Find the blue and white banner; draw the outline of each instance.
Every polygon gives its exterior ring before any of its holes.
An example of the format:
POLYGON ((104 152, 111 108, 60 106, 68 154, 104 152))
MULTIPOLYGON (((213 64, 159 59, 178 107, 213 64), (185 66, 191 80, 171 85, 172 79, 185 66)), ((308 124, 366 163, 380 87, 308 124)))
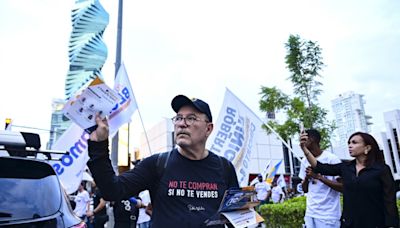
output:
MULTIPOLYGON (((87 141, 89 138, 89 134, 87 133, 75 123, 72 123, 71 125, 57 141, 51 149, 65 151, 69 151, 69 155, 63 155, 59 161, 49 161, 58 175, 67 193, 71 194, 77 190, 82 179, 86 164, 89 158, 87 151, 87 141)), ((137 105, 124 65, 121 64, 119 71, 118 71, 114 87, 120 96, 120 100, 117 105, 113 109, 109 116, 109 121, 110 136, 113 136, 123 124, 130 122, 132 116, 137 109, 137 105)))
POLYGON ((62 184, 67 193, 70 194, 74 193, 78 188, 83 176, 84 171, 88 160, 87 145, 87 141, 89 138, 89 134, 77 125, 78 124, 73 123, 71 125, 56 142, 51 149, 54 150, 69 151, 69 154, 66 154, 61 157, 60 161, 49 161, 59 177, 62 184))
POLYGON ((249 175, 249 168, 251 155, 254 150, 256 137, 255 136, 262 125, 262 121, 240 100, 228 89, 226 89, 224 100, 217 122, 215 123, 213 132, 207 142, 207 148, 217 154, 226 158, 233 163, 237 173, 239 184, 241 186, 247 186, 249 175))
POLYGON ((120 102, 113 108, 108 120, 110 133, 110 137, 113 137, 121 126, 124 124, 131 122, 131 118, 134 113, 137 109, 137 104, 124 64, 121 64, 118 71, 115 79, 114 90, 118 92, 121 98, 120 102))

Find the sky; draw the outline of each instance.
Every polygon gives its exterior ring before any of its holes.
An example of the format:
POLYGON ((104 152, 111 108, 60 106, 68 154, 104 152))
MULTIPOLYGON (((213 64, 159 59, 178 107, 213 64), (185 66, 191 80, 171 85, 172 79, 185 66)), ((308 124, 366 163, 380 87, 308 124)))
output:
MULTIPOLYGON (((332 1, 302 0, 270 1, 206 0, 202 1, 182 0, 124 1, 122 58, 127 70, 145 128, 150 128, 166 117, 171 118, 174 114, 169 103, 175 95, 181 94, 202 99, 209 103, 215 119, 222 104, 225 88, 228 88, 260 117, 264 115, 259 109, 260 91, 261 86, 275 86, 288 94, 292 94, 292 84, 286 79, 290 76, 283 59, 286 54, 285 44, 290 34, 298 35, 303 39, 315 41, 320 45, 325 66, 322 72, 323 93, 319 99, 320 105, 330 111, 328 117, 332 120, 331 101, 340 94, 350 90, 364 95, 366 114, 372 116, 372 131, 384 131, 383 112, 400 108, 398 100, 400 80, 399 74, 400 44, 400 0, 342 0, 332 1)), ((34 0, 0 0, 0 121, 12 117, 14 125, 45 129, 50 129, 52 98, 64 98, 64 88, 68 67, 68 44, 71 31, 71 10, 75 1, 34 0)), ((117 1, 101 0, 102 5, 110 15, 110 22, 104 33, 104 41, 108 48, 108 57, 103 68, 103 74, 107 85, 113 86, 116 40, 117 14, 117 1)), ((139 132, 143 131, 139 115, 132 116, 134 128, 139 132)), ((36 131, 44 138, 48 137, 48 131, 36 131)), ((13 130, 29 130, 14 127, 13 130)))

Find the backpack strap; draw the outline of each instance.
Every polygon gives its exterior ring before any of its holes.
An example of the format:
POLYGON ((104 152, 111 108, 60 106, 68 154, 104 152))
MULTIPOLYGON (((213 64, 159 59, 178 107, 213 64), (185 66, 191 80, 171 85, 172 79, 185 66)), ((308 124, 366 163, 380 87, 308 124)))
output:
MULTIPOLYGON (((164 174, 167 167, 169 158, 172 151, 172 150, 168 152, 159 153, 156 155, 153 156, 157 156, 156 163, 156 174, 158 178, 157 184, 155 187, 155 192, 158 192, 159 190, 159 184, 164 174)), ((155 205, 159 197, 155 197, 154 200, 152 197, 152 205, 155 205)))
POLYGON ((222 177, 227 187, 229 186, 229 182, 231 167, 228 160, 225 158, 221 156, 217 156, 219 157, 220 164, 222 169, 222 177))
POLYGON ((156 167, 158 178, 159 176, 161 180, 162 175, 163 175, 166 168, 167 167, 169 158, 172 151, 172 150, 168 152, 159 153, 157 158, 156 167))

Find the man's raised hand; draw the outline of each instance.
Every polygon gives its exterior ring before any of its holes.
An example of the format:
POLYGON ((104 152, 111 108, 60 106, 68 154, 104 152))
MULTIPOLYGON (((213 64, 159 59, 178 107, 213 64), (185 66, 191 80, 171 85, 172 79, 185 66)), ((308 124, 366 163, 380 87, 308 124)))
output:
POLYGON ((98 113, 97 112, 95 120, 97 125, 97 126, 96 130, 91 133, 90 136, 90 140, 99 142, 101 141, 108 140, 109 134, 109 129, 108 122, 106 118, 102 119, 98 113))

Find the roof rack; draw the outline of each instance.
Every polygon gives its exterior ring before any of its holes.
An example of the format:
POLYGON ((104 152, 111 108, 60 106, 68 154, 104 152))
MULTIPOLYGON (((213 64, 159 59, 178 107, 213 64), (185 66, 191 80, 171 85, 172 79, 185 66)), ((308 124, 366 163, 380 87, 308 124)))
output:
MULTIPOLYGON (((54 154, 69 154, 69 151, 49 150, 40 150, 41 144, 39 135, 35 133, 8 131, 2 130, 0 133, 0 150, 6 150, 10 156, 25 157, 32 156, 37 157, 38 153, 42 154, 46 156, 48 160, 53 160, 51 155, 54 154)), ((60 159, 53 159, 58 160, 60 159)))

